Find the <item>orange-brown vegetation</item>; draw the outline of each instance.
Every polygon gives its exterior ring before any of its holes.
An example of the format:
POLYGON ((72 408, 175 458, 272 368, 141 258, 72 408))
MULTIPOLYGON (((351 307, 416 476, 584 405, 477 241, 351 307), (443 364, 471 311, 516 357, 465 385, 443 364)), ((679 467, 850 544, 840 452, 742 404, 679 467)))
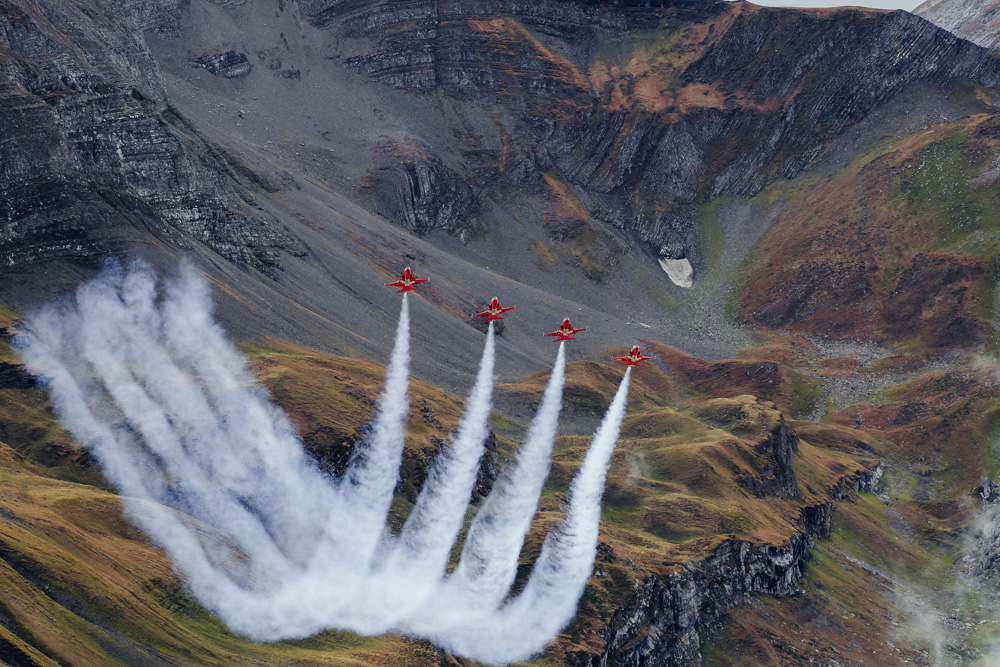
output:
POLYGON ((829 179, 804 183, 756 248, 737 313, 740 319, 763 324, 771 328, 880 341, 910 341, 928 349, 969 347, 985 340, 995 308, 994 275, 989 259, 995 247, 995 194, 986 182, 974 182, 1000 150, 996 129, 1000 124, 1000 115, 992 112, 911 134, 873 158, 862 157, 829 179))
MULTIPOLYGON (((620 252, 619 245, 607 232, 593 223, 580 201, 568 186, 554 174, 546 173, 543 177, 543 183, 548 195, 541 208, 541 216, 546 233, 557 243, 555 250, 563 259, 593 280, 601 280, 616 261, 616 256, 620 252)), ((541 253, 545 246, 535 246, 534 250, 544 266, 552 266, 547 257, 552 253, 541 253)))

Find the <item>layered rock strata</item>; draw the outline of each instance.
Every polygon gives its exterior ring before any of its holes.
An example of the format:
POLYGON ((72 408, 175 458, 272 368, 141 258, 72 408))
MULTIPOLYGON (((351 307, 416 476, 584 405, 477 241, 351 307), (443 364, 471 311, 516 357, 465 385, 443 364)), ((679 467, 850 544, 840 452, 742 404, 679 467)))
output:
MULTIPOLYGON (((832 524, 833 502, 803 508, 799 523, 802 531, 795 533, 786 546, 754 545, 744 540, 725 540, 712 555, 699 562, 685 564, 678 573, 663 577, 652 576, 646 579, 627 602, 613 614, 611 621, 602 633, 605 643, 604 651, 591 659, 590 667, 646 667, 684 667, 701 664, 701 631, 718 622, 728 610, 748 602, 753 595, 764 594, 784 598, 798 593, 797 583, 804 573, 814 539, 829 536, 832 524)), ((884 468, 880 464, 851 477, 842 478, 831 494, 834 499, 841 499, 851 492, 874 492, 884 468)))
POLYGON ((137 244, 148 244, 158 239, 183 248, 200 242, 234 262, 274 272, 281 249, 290 243, 286 236, 242 201, 227 163, 168 105, 156 66, 143 41, 140 26, 153 20, 137 6, 53 4, 23 5, 9 1, 0 7, 0 127, 4 128, 0 151, 0 266, 13 267, 53 259, 88 259, 125 252, 137 244))

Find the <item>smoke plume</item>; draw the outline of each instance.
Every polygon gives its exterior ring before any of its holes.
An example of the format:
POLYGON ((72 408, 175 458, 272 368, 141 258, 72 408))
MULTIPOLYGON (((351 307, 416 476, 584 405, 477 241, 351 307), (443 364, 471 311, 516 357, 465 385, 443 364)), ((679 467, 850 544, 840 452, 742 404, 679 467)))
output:
POLYGON ((439 454, 411 514, 398 537, 386 528, 386 518, 398 478, 408 415, 409 303, 404 294, 394 346, 371 430, 356 446, 344 476, 331 479, 305 452, 288 417, 275 406, 214 319, 209 285, 189 268, 163 284, 145 264, 126 270, 114 266, 61 302, 50 304, 28 319, 20 353, 28 369, 46 384, 61 422, 93 455, 121 496, 127 517, 167 553, 192 595, 235 631, 259 642, 304 637, 333 628, 371 635, 391 631, 427 638, 457 654, 492 663, 524 660, 541 651, 571 619, 594 564, 603 487, 625 409, 630 375, 625 376, 572 485, 565 520, 549 534, 523 592, 509 600, 520 553, 548 473, 564 385, 565 353, 562 344, 541 405, 515 462, 503 475, 473 521, 456 571, 446 573, 452 546, 460 533, 487 436, 494 380, 495 338, 490 325, 479 370, 456 433, 439 454))
POLYGON ((520 551, 537 507, 550 466, 551 453, 557 431, 564 384, 565 362, 565 342, 560 342, 556 362, 544 392, 540 407, 529 428, 526 439, 519 451, 515 464, 499 476, 492 492, 484 501, 469 529, 460 561, 450 581, 451 587, 464 591, 487 606, 495 606, 502 602, 515 579, 520 551))

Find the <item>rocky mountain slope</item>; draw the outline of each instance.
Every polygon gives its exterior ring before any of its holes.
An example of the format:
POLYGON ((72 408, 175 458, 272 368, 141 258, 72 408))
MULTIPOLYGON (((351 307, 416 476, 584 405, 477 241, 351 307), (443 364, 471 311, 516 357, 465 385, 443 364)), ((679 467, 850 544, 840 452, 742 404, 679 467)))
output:
MULTIPOLYGON (((641 321, 661 340, 710 357, 724 356, 742 341, 721 318, 734 271, 778 209, 748 203, 746 197, 794 175, 870 131, 864 121, 900 99, 910 100, 905 127, 982 108, 939 82, 995 85, 996 57, 903 12, 778 12, 740 2, 588 3, 554 1, 540 4, 292 3, 275 9, 254 3, 121 4, 8 7, 9 45, 3 54, 12 78, 5 160, 9 198, 3 250, 9 273, 3 287, 12 303, 27 304, 69 282, 108 253, 141 253, 170 258, 185 249, 226 288, 222 313, 239 336, 274 333, 339 353, 384 353, 389 336, 361 334, 378 328, 388 301, 378 282, 408 263, 424 264, 437 286, 428 315, 457 341, 475 304, 505 289, 531 323, 575 312, 603 339, 634 336, 641 321), (247 327, 247 304, 266 304, 247 327)), ((453 367, 451 347, 436 344, 434 354, 418 363, 421 375, 455 388, 468 363, 453 367)), ((517 373, 531 372, 541 341, 513 330, 509 349, 517 373)))
POLYGON ((1000 42, 1000 4, 993 0, 928 0, 915 9, 914 13, 963 38, 988 48, 996 48, 1000 42))
MULTIPOLYGON (((434 449, 452 426, 482 341, 469 318, 493 294, 517 306, 498 343, 502 392, 491 452, 507 456, 542 388, 552 351, 538 335, 567 314, 588 330, 573 350, 565 425, 550 485, 523 558, 532 561, 594 423, 620 376, 602 362, 639 337, 657 360, 638 374, 607 493, 598 562, 575 622, 539 660, 544 664, 797 665, 831 655, 830 664, 965 664, 996 649, 998 627, 991 584, 956 565, 976 535, 980 477, 997 477, 997 200, 1000 57, 905 12, 780 10, 708 0, 542 0, 322 2, 86 0, 34 3, 0 3, 0 188, 2 201, 0 301, 24 311, 89 274, 108 256, 146 255, 168 272, 182 256, 214 282, 220 318, 323 466, 336 471, 370 411, 397 303, 381 285, 408 264, 433 280, 413 304, 417 410, 395 511, 405 517, 434 449)), ((0 362, 0 659, 7 664, 450 664, 456 660, 416 641, 327 633, 308 641, 261 646, 233 636, 189 599, 163 556, 126 524, 92 461, 53 420, 50 407, 4 342, 0 362)), ((8 331, 19 315, 4 309, 1 322, 8 331)))
POLYGON ((199 241, 226 258, 267 271, 277 264, 277 250, 292 243, 281 231, 249 210, 224 174, 225 162, 199 137, 171 114, 156 68, 134 20, 114 5, 78 6, 56 3, 39 8, 7 4, 0 15, 3 73, 4 145, 3 149, 4 265, 14 269, 40 261, 61 258, 93 258, 120 251, 149 234, 182 248, 199 241))
POLYGON ((332 177, 322 150, 333 148, 341 175, 371 209, 420 236, 436 228, 467 241, 486 231, 489 219, 542 218, 533 240, 594 280, 606 279, 624 251, 648 259, 689 260, 701 275, 709 263, 699 204, 726 193, 751 196, 776 177, 792 178, 826 150, 831 141, 911 83, 929 80, 969 80, 996 86, 994 57, 908 14, 846 11, 832 13, 776 12, 746 4, 704 1, 655 5, 549 3, 459 3, 442 8, 436 3, 308 3, 285 21, 300 42, 294 47, 278 43, 255 8, 205 9, 197 22, 181 22, 179 38, 156 40, 153 47, 180 109, 207 121, 204 105, 184 102, 222 93, 240 108, 211 116, 227 133, 255 141, 264 129, 247 118, 264 112, 269 121, 298 134, 304 107, 311 129, 299 135, 315 153, 309 160, 332 177), (258 66, 234 85, 221 88, 175 55, 186 44, 216 44, 215 53, 240 43, 248 62, 258 66), (321 57, 378 86, 363 85, 375 112, 356 104, 358 81, 315 61, 321 57), (317 88, 352 101, 349 109, 307 98, 300 92, 317 88), (280 92, 299 99, 299 110, 276 115, 271 102, 280 92), (876 45, 865 53, 862 72, 855 70, 862 45, 876 45), (782 35, 797 35, 795 45, 783 47, 782 35), (350 142, 336 127, 351 127, 350 142), (302 23, 319 29, 316 35, 303 31, 302 23), (385 87, 403 91, 386 98, 385 87))

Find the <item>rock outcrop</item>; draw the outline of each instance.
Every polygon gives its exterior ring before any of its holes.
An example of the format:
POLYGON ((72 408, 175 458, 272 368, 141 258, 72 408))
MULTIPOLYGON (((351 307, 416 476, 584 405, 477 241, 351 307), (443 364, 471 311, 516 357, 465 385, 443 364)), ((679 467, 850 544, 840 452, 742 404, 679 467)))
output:
MULTIPOLYGON (((727 610, 747 603, 752 595, 759 594, 786 597, 798 594, 797 583, 804 573, 814 539, 829 536, 832 525, 833 501, 802 508, 798 524, 800 529, 785 546, 754 545, 744 540, 731 539, 723 542, 711 556, 699 562, 685 564, 678 573, 662 577, 652 576, 642 582, 627 602, 615 612, 602 635, 605 641, 603 652, 591 658, 591 667, 626 666, 688 667, 701 664, 700 632, 720 620, 727 610)), ((851 492, 874 492, 883 471, 882 463, 874 467, 840 479, 837 487, 830 490, 832 500, 847 498, 851 492)))
POLYGON ((422 146, 411 140, 404 145, 393 141, 385 140, 376 152, 375 169, 366 177, 365 186, 370 189, 375 211, 381 215, 419 236, 435 227, 457 235, 463 235, 470 230, 470 219, 476 214, 477 202, 472 186, 432 154, 430 147, 422 146))
POLYGON ((756 471, 756 475, 747 477, 741 480, 741 485, 750 492, 759 497, 772 496, 784 498, 801 496, 792 461, 793 456, 798 450, 798 437, 787 425, 782 415, 778 424, 771 432, 768 437, 759 443, 755 448, 756 453, 762 456, 767 463, 763 468, 756 471))
POLYGON ((196 65, 204 68, 214 75, 220 75, 226 78, 238 78, 246 76, 251 72, 252 66, 245 54, 231 49, 222 53, 203 55, 195 60, 196 65))
POLYGON ((478 474, 477 479, 472 495, 472 502, 479 502, 486 498, 492 490, 499 473, 500 456, 498 449, 499 444, 495 433, 491 431, 484 444, 485 449, 478 474))
POLYGON ((1000 501, 1000 486, 989 477, 983 477, 979 493, 984 509, 971 543, 963 558, 965 564, 970 572, 981 581, 985 582, 993 579, 1000 571, 1000 501))
POLYGON ((996 0, 928 0, 914 10, 915 14, 924 18, 964 39, 969 40, 985 47, 996 49, 1000 44, 1000 3, 996 0))
POLYGON ((809 515, 809 524, 784 547, 756 546, 741 540, 725 541, 711 557, 697 563, 685 565, 679 574, 667 577, 651 577, 644 582, 628 602, 616 612, 603 634, 606 644, 603 653, 592 660, 593 667, 613 665, 678 667, 701 664, 700 631, 718 620, 728 609, 748 602, 751 595, 762 593, 779 597, 794 595, 808 559, 814 536, 828 535, 832 505, 825 504, 809 515))
POLYGON ((984 505, 991 505, 1000 501, 1000 484, 998 484, 989 477, 983 477, 981 480, 981 486, 979 492, 980 499, 984 505))
POLYGON ((281 250, 290 240, 243 202, 227 164, 166 102, 157 67, 143 41, 139 24, 117 6, 95 3, 84 8, 70 3, 44 3, 27 7, 14 2, 0 8, 0 127, 4 127, 0 151, 0 191, 4 203, 0 218, 0 264, 8 268, 51 259, 90 259, 160 240, 182 248, 201 242, 229 260, 273 273, 281 250))

